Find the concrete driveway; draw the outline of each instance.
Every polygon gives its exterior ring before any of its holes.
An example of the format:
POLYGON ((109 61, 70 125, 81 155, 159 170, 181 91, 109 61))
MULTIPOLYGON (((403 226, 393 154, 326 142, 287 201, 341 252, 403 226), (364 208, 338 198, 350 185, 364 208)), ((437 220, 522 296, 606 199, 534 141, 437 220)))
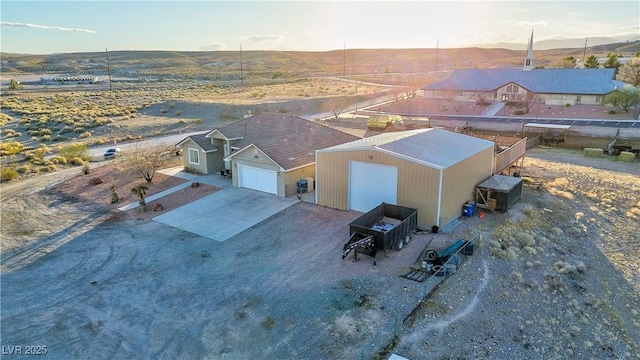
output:
POLYGON ((216 175, 198 176, 169 170, 168 174, 185 178, 190 180, 217 186, 223 189, 205 197, 156 217, 153 220, 205 237, 222 242, 238 234, 298 202, 298 199, 283 198, 267 193, 249 189, 232 187, 230 179, 223 179, 216 175))

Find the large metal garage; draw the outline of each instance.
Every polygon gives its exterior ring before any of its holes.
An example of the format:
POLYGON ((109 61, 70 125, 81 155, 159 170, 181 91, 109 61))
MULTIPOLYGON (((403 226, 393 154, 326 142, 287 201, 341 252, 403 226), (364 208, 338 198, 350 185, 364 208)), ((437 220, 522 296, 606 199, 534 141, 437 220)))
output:
POLYGON ((476 185, 492 176, 494 142, 440 129, 419 129, 419 130, 385 133, 316 151, 316 202, 321 205, 339 209, 365 212, 382 202, 418 209, 418 225, 424 228, 435 226, 443 227, 461 215, 465 202, 474 199, 476 185))

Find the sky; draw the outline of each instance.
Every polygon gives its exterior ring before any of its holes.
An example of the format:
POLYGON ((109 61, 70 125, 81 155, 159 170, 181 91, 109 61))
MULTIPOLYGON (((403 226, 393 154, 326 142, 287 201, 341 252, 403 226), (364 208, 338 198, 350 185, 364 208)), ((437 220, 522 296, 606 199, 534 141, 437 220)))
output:
POLYGON ((524 50, 533 29, 536 41, 551 39, 597 37, 640 33, 640 1, 407 1, 196 1, 1 1, 0 5, 0 51, 9 53, 40 54, 126 50, 211 51, 263 50, 322 51, 362 48, 452 48, 504 42, 521 44, 524 50))

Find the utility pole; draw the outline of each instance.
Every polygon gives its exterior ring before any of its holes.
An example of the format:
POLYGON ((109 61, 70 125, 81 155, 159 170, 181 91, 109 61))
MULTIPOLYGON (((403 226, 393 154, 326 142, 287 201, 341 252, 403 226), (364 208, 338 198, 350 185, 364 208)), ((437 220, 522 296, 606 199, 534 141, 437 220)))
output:
POLYGON ((241 86, 244 86, 243 66, 242 53, 242 47, 240 44, 240 63, 241 81, 241 86))
POLYGON ((587 43, 588 37, 585 38, 585 43, 583 53, 583 65, 586 59, 586 55, 587 43))
POLYGON ((109 90, 112 91, 112 83, 111 78, 110 65, 108 55, 108 50, 109 49, 105 48, 106 56, 108 71, 109 86, 109 90))
POLYGON ((436 55, 435 62, 435 70, 433 71, 437 71, 438 65, 438 60, 439 44, 439 39, 437 39, 436 55))
POLYGON ((344 43, 343 54, 343 78, 346 78, 346 42, 344 43))

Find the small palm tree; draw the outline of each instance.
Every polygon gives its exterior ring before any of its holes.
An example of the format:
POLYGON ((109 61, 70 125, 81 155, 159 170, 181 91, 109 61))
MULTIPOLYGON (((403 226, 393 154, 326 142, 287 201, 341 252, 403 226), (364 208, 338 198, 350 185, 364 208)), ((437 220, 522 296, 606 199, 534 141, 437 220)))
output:
POLYGON ((130 190, 135 194, 142 209, 142 211, 146 211, 146 203, 144 197, 149 189, 147 186, 143 185, 139 185, 135 187, 130 190))

